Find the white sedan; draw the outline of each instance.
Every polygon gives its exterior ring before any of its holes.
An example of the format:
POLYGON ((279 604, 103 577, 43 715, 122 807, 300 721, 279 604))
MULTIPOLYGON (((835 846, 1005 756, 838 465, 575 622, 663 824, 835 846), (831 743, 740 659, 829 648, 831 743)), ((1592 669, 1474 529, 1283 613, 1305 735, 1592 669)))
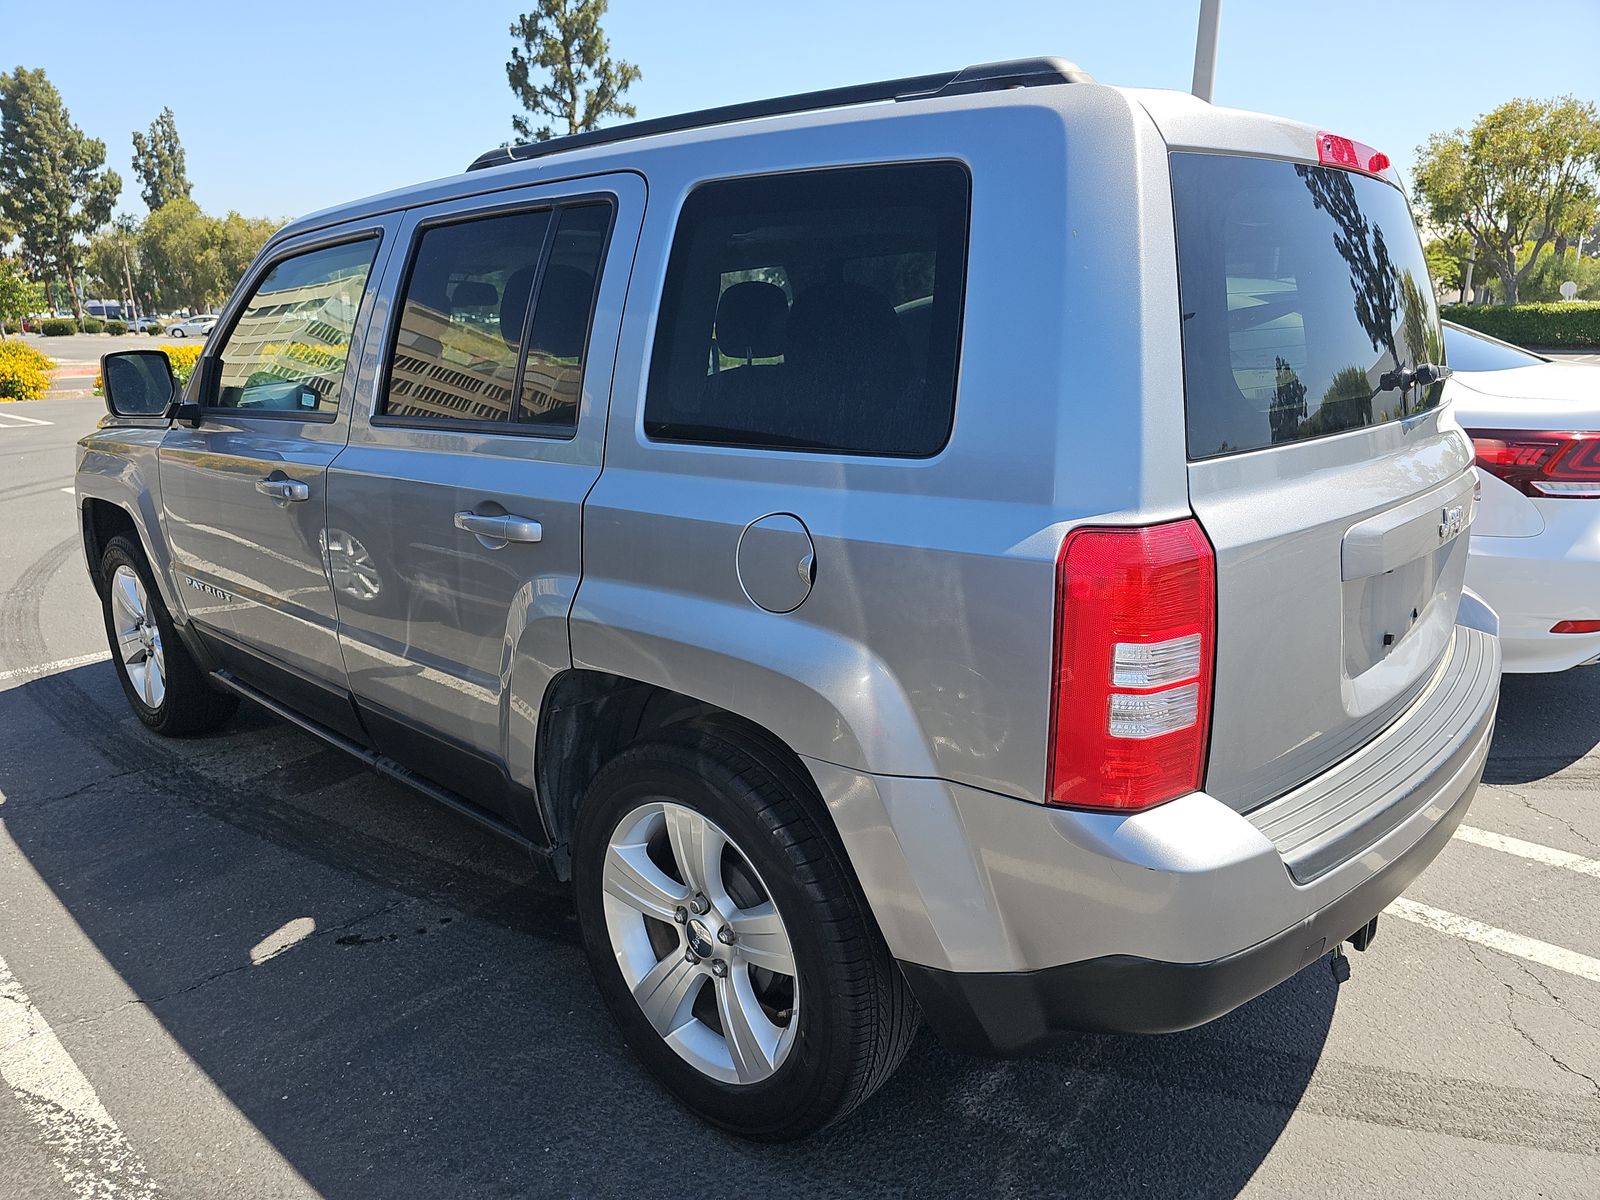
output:
POLYGON ((215 325, 218 319, 217 315, 207 314, 192 317, 169 326, 166 331, 169 336, 178 337, 194 336, 201 337, 207 336, 215 325))
POLYGON ((1600 366, 1550 360, 1466 328, 1445 323, 1446 360, 1453 370, 1453 401, 1458 418, 1474 439, 1482 496, 1471 537, 1467 582, 1500 616, 1504 669, 1509 672, 1555 672, 1600 660, 1600 366))

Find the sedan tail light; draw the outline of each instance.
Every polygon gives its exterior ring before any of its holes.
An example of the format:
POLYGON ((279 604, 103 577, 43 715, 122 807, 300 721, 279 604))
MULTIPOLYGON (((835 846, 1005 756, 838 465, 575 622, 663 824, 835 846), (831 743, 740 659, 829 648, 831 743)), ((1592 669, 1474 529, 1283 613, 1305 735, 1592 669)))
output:
POLYGON ((1057 618, 1048 800, 1054 804, 1115 811, 1139 811, 1201 787, 1212 705, 1216 588, 1214 551, 1193 518, 1156 526, 1076 529, 1064 539, 1057 567, 1057 618))
POLYGON ((1600 432, 1582 432, 1495 430, 1471 430, 1477 465, 1523 493, 1533 497, 1600 498, 1600 432))

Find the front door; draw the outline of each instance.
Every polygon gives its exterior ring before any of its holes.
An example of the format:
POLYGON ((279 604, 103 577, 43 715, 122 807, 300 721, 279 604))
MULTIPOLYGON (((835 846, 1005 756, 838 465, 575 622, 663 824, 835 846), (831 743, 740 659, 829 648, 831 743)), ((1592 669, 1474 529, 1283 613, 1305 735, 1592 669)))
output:
POLYGON ((345 662, 364 723, 382 752, 526 825, 537 711, 551 676, 571 665, 567 621, 581 572, 581 505, 599 473, 615 342, 645 197, 642 180, 629 175, 449 202, 410 213, 383 288, 388 324, 371 413, 357 415, 350 443, 329 470, 328 545, 345 662))
POLYGON ((336 630, 336 605, 324 565, 326 469, 346 442, 355 372, 345 364, 360 357, 361 334, 370 311, 368 282, 377 274, 384 230, 382 223, 292 241, 258 265, 206 348, 214 369, 197 371, 187 397, 202 406, 199 426, 175 423, 158 452, 164 519, 180 596, 190 619, 229 668, 285 699, 334 727, 354 733, 336 630))

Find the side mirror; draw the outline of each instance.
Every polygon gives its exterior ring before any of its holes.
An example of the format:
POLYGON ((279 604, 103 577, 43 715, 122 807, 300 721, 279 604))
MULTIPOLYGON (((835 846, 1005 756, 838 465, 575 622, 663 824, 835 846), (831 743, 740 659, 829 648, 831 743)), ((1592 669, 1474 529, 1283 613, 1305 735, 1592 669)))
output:
POLYGON ((170 411, 178 396, 178 385, 166 352, 159 350, 131 350, 104 355, 101 360, 101 374, 107 409, 114 417, 163 417, 170 411))

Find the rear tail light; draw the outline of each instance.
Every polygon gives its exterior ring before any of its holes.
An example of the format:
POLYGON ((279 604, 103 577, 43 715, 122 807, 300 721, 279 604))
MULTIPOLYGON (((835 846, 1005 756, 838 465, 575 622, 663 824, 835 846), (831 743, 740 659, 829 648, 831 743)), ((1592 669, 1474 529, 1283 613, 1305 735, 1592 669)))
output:
POLYGON ((1057 567, 1057 619, 1048 799, 1055 804, 1102 810, 1137 812, 1201 787, 1212 706, 1216 589, 1214 552, 1196 520, 1188 519, 1156 526, 1076 529, 1064 539, 1057 567))
POLYGON ((1387 155, 1364 144, 1348 138, 1326 132, 1320 132, 1317 137, 1319 161, 1322 165, 1339 167, 1377 176, 1388 170, 1391 164, 1387 155))
POLYGON ((1542 432, 1499 430, 1475 430, 1471 432, 1478 466, 1527 495, 1537 497, 1600 498, 1600 432, 1542 432))
POLYGON ((1554 625, 1550 631, 1554 634, 1579 634, 1600 632, 1600 620, 1563 620, 1554 625))

